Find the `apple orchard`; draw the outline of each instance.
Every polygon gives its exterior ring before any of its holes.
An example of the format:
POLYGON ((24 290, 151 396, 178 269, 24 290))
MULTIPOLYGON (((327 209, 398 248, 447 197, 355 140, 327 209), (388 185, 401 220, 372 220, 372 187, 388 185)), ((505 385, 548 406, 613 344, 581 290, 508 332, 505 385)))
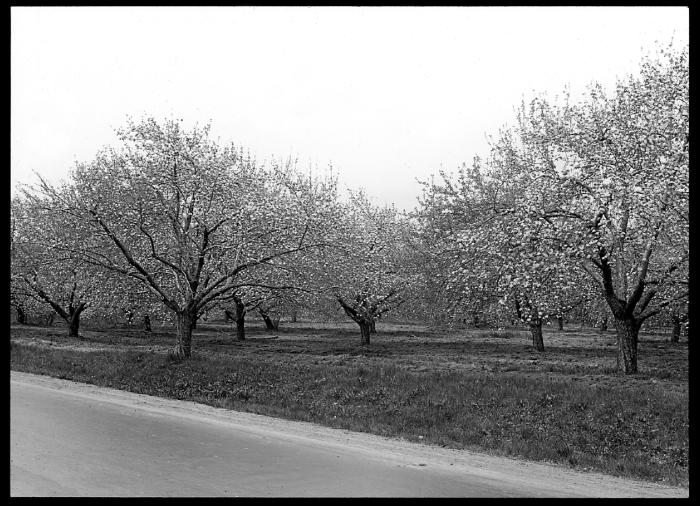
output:
POLYGON ((131 120, 118 130, 115 145, 103 149, 91 160, 77 163, 66 182, 26 186, 11 202, 11 303, 21 323, 30 315, 55 315, 65 321, 68 334, 79 337, 81 316, 173 325, 177 329, 174 352, 181 358, 190 357, 197 320, 218 312, 236 322, 231 339, 245 340, 245 316, 257 312, 274 328, 283 316, 347 317, 359 325, 360 345, 369 345, 377 321, 388 316, 437 324, 524 325, 531 331, 534 350, 545 351, 542 326, 569 318, 595 325, 611 323, 616 328, 618 372, 636 374, 638 335, 645 322, 673 326, 676 340, 681 324, 687 325, 689 230, 689 71, 687 50, 662 49, 642 60, 637 73, 619 80, 611 91, 593 83, 583 99, 538 97, 521 105, 513 122, 492 135, 489 154, 451 173, 441 172, 425 183, 416 208, 410 214, 374 204, 361 190, 341 194, 334 176, 308 176, 292 159, 260 163, 241 146, 214 141, 208 126, 185 129, 179 121, 131 120))

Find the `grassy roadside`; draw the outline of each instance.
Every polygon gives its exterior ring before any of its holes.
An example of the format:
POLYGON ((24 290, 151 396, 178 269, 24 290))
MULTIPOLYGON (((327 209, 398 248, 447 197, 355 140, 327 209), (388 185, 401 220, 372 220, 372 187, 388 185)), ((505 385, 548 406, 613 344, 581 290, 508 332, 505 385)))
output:
POLYGON ((11 369, 41 374, 169 398, 190 400, 215 406, 315 423, 455 448, 468 448, 492 453, 560 463, 582 469, 590 469, 614 475, 688 486, 688 392, 669 390, 664 384, 644 381, 616 384, 577 380, 561 374, 549 375, 513 370, 417 370, 398 366, 390 356, 370 361, 361 356, 349 363, 327 360, 288 360, 276 353, 220 353, 204 350, 185 363, 172 362, 165 354, 145 351, 53 349, 14 343, 11 348, 11 369))

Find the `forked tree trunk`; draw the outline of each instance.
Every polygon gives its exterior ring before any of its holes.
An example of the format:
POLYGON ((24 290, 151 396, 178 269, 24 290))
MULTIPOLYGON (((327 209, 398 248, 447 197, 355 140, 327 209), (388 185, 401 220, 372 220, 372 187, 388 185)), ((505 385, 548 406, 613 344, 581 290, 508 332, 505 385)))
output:
POLYGON ((27 322, 27 316, 25 311, 20 307, 16 307, 16 319, 17 323, 24 324, 28 323, 27 322))
POLYGON ((370 324, 366 322, 359 322, 358 324, 360 328, 361 332, 361 345, 369 345, 370 343, 370 324))
POLYGON ((680 338, 681 330, 681 320, 679 316, 675 314, 671 316, 672 320, 672 330, 671 337, 670 341, 674 343, 678 343, 680 338))
POLYGON ((150 316, 146 314, 143 321, 144 327, 144 332, 149 333, 153 332, 152 331, 150 316))
POLYGON ((370 340, 371 326, 373 319, 368 320, 367 317, 361 315, 351 306, 346 303, 339 297, 337 299, 341 306, 349 317, 359 325, 361 333, 361 339, 360 343, 362 346, 366 346, 370 344, 370 340))
POLYGON ((533 345, 536 349, 536 350, 541 352, 545 350, 543 342, 542 329, 542 324, 540 320, 539 322, 535 323, 530 323, 530 330, 532 335, 532 339, 533 345))
POLYGON ((49 313, 46 318, 46 326, 49 327, 53 326, 54 320, 56 314, 55 311, 53 311, 49 313))
POLYGON ((636 374, 638 370, 637 367, 637 351, 638 335, 640 327, 639 323, 633 319, 615 319, 618 345, 617 364, 617 370, 626 374, 636 374))
POLYGON ((196 316, 190 311, 186 310, 177 314, 177 344, 175 352, 179 358, 191 358, 192 329, 196 316))
POLYGON ((558 325, 558 329, 559 331, 563 331, 564 329, 563 317, 558 317, 557 319, 558 325))

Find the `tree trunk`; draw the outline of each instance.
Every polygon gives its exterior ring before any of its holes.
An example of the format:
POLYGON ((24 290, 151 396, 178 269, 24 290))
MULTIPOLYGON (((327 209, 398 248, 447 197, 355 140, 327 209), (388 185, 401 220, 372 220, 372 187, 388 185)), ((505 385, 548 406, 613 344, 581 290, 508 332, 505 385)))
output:
POLYGON ((245 327, 244 316, 241 316, 240 318, 236 320, 236 339, 239 341, 244 341, 245 339, 245 327))
POLYGON ((370 324, 369 324, 365 322, 358 323, 361 331, 361 342, 360 344, 364 346, 370 344, 370 324))
POLYGON ((24 310, 20 307, 16 307, 16 319, 17 323, 24 324, 28 323, 27 322, 27 316, 24 310))
POLYGON ((69 331, 69 337, 79 337, 80 318, 81 312, 80 310, 75 310, 77 311, 73 312, 68 321, 67 320, 69 331))
POLYGON ((533 345, 536 349, 536 350, 541 352, 545 350, 543 342, 542 329, 542 324, 540 320, 538 323, 530 323, 530 330, 532 335, 532 339, 533 345))
POLYGON ((296 323, 297 321, 297 312, 295 311, 293 311, 291 315, 291 323, 296 323))
POLYGON ((179 358, 191 358, 192 329, 196 316, 190 311, 186 310, 177 314, 177 346, 175 352, 179 358))
POLYGON ((681 319, 678 315, 674 314, 671 316, 672 320, 672 332, 670 341, 674 343, 678 343, 680 338, 681 330, 681 319))
POLYGON ((609 318, 605 317, 601 320, 599 327, 599 331, 601 332, 604 332, 608 330, 608 319, 609 318))
POLYGON ((639 323, 633 319, 615 319, 618 345, 617 364, 618 371, 627 374, 635 374, 638 372, 637 365, 637 351, 638 335, 640 327, 639 323))
POLYGON ((371 321, 367 321, 365 317, 360 316, 354 308, 343 301, 339 296, 337 299, 347 316, 348 316, 359 325, 361 332, 361 345, 365 346, 370 344, 370 333, 371 321))
POLYGON ((267 312, 261 309, 259 309, 259 313, 260 313, 265 323, 266 329, 268 331, 277 331, 279 326, 279 321, 278 319, 276 324, 273 320, 272 320, 267 312))
POLYGON ((563 331, 564 330, 564 326, 563 317, 558 317, 557 319, 558 325, 558 329, 559 331, 563 331))
POLYGON ((244 304, 236 302, 236 313, 235 317, 236 325, 236 338, 239 342, 245 340, 245 314, 246 312, 244 304))
POLYGON ((370 324, 370 333, 374 334, 375 332, 376 334, 376 322, 377 321, 373 320, 372 321, 370 324))
POLYGON ((518 319, 522 320, 522 312, 520 302, 518 299, 515 299, 514 302, 516 313, 518 319))
POLYGON ((54 319, 55 317, 55 311, 52 311, 47 315, 46 320, 46 326, 49 327, 53 326, 54 319))
POLYGON ((150 317, 147 313, 146 315, 145 313, 143 322, 144 326, 144 331, 147 333, 151 333, 152 331, 150 317))
POLYGON ((264 314, 262 317, 267 331, 272 331, 276 330, 272 321, 269 316, 270 315, 264 314))

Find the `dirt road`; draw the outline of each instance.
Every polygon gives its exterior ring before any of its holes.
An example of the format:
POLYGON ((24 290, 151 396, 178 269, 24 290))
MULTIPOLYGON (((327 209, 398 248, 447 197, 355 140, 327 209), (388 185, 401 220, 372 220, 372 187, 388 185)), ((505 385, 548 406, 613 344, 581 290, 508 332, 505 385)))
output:
POLYGON ((590 473, 580 473, 554 466, 426 446, 364 434, 221 409, 184 401, 169 400, 25 373, 11 372, 11 496, 411 496, 516 497, 575 496, 612 497, 688 497, 688 489, 666 487, 590 473))

